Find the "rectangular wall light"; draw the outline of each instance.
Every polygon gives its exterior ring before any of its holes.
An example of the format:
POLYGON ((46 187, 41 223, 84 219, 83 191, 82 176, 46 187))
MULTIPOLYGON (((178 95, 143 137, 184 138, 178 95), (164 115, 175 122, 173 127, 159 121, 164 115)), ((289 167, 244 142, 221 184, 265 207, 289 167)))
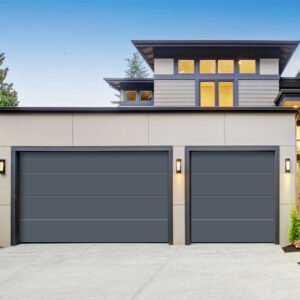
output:
POLYGON ((285 171, 286 173, 290 173, 291 171, 291 162, 290 158, 286 158, 285 161, 285 171))
POLYGON ((182 160, 180 159, 176 159, 176 173, 181 173, 182 171, 182 160))
POLYGON ((6 161, 2 159, 0 161, 0 174, 5 174, 6 165, 6 161))

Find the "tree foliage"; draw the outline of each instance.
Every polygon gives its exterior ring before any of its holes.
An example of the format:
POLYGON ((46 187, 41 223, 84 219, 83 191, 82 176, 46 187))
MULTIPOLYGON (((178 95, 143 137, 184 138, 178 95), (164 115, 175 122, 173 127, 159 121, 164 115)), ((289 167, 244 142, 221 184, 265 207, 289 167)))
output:
POLYGON ((13 84, 11 83, 6 83, 4 82, 8 73, 9 69, 7 68, 2 69, 1 67, 5 59, 5 57, 4 53, 0 53, 0 105, 1 107, 6 106, 14 106, 12 107, 18 106, 17 92, 13 89, 13 84))
POLYGON ((134 52, 132 56, 132 58, 126 58, 127 64, 127 68, 125 71, 125 76, 128 78, 145 78, 149 75, 146 68, 143 63, 143 61, 141 57, 138 52, 134 52))
POLYGON ((289 242, 293 244, 294 244, 295 241, 300 240, 300 226, 299 217, 297 211, 295 207, 293 207, 291 208, 290 217, 290 221, 289 238, 289 242))

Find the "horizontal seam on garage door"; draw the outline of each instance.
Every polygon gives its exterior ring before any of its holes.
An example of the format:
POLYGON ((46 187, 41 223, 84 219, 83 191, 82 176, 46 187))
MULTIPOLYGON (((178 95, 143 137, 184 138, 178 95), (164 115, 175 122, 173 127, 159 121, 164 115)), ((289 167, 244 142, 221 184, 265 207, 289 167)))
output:
POLYGON ((252 195, 248 196, 242 195, 231 195, 227 196, 221 195, 193 195, 193 198, 272 198, 275 196, 271 195, 269 196, 261 195, 252 195))
POLYGON ((272 221, 275 219, 191 219, 194 221, 272 221))
POLYGON ((21 219, 21 221, 168 221, 168 219, 21 219))
POLYGON ((88 174, 100 174, 107 175, 124 174, 147 174, 145 175, 152 174, 168 174, 168 172, 150 172, 152 171, 146 172, 134 172, 136 171, 128 172, 79 172, 75 171, 73 172, 23 172, 19 173, 22 175, 33 174, 45 175, 44 174, 48 175, 49 174, 54 174, 69 175, 88 174))
POLYGON ((203 174, 207 175, 212 174, 247 174, 245 175, 254 174, 269 174, 273 175, 275 173, 273 172, 192 172, 192 174, 203 174))
POLYGON ((22 195, 19 197, 26 198, 41 198, 39 197, 46 198, 105 198, 115 198, 119 197, 126 198, 135 198, 139 197, 148 198, 155 198, 168 197, 168 195, 146 195, 148 196, 142 195, 91 195, 93 196, 87 195, 50 195, 52 196, 46 195, 22 195))

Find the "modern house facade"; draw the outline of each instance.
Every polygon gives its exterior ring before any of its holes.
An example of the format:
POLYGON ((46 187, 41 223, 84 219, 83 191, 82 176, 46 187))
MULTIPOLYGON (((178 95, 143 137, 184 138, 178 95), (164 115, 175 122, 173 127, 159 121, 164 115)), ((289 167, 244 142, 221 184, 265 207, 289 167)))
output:
POLYGON ((281 74, 298 45, 298 41, 132 41, 154 72, 153 79, 105 78, 107 82, 121 93, 119 107, 109 108, 0 108, 0 158, 3 167, 0 176, 0 245, 7 246, 22 243, 47 243, 88 242, 118 243, 122 242, 183 244, 198 243, 273 243, 288 244, 289 208, 298 202, 298 189, 297 136, 298 105, 300 107, 300 77, 284 78, 281 74))

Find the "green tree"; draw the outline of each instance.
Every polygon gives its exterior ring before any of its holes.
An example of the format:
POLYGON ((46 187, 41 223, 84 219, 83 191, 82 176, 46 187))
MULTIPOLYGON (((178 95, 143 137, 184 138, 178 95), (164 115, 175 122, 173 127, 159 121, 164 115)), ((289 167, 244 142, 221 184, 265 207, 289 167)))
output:
POLYGON ((292 207, 290 213, 290 221, 289 238, 289 242, 293 244, 294 244, 295 241, 300 239, 300 228, 299 217, 297 211, 295 207, 292 207))
POLYGON ((7 68, 2 69, 1 67, 5 59, 5 57, 4 53, 0 53, 0 105, 1 107, 6 106, 10 106, 14 107, 18 106, 17 92, 13 89, 13 84, 11 83, 6 83, 4 82, 6 78, 9 69, 7 68))
POLYGON ((143 63, 143 61, 141 57, 138 52, 134 52, 132 56, 132 58, 126 58, 127 64, 127 68, 125 71, 125 76, 128 78, 144 78, 148 77, 148 73, 146 68, 143 63))

